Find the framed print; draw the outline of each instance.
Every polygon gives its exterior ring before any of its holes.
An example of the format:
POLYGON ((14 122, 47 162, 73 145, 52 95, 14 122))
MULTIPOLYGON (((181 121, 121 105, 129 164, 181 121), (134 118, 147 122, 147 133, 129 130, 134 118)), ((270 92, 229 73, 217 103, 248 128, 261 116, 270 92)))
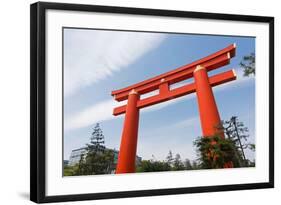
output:
POLYGON ((31 5, 31 166, 30 199, 37 203, 176 194, 267 188, 274 188, 274 18, 270 17, 134 8, 40 2, 31 5))

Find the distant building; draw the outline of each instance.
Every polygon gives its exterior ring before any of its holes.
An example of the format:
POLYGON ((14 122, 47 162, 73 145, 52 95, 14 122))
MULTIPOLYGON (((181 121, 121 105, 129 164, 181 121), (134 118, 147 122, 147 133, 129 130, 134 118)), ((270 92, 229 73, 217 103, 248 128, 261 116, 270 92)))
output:
POLYGON ((64 166, 67 166, 69 164, 69 160, 64 160, 64 166))
MULTIPOLYGON (((69 160, 68 165, 71 166, 75 166, 73 165, 78 164, 81 158, 81 154, 82 155, 86 156, 87 152, 86 147, 82 147, 82 148, 72 150, 69 160)), ((119 151, 118 151, 114 149, 110 149, 106 148, 106 149, 111 150, 114 152, 114 158, 113 167, 112 165, 110 173, 114 173, 115 171, 118 159, 118 157, 119 151)), ((140 165, 142 158, 138 156, 136 156, 136 165, 140 165)))
POLYGON ((79 161, 81 158, 82 153, 84 156, 87 153, 86 148, 87 147, 83 147, 81 148, 72 150, 69 160, 68 166, 69 164, 69 166, 73 166, 78 163, 79 163, 79 161))

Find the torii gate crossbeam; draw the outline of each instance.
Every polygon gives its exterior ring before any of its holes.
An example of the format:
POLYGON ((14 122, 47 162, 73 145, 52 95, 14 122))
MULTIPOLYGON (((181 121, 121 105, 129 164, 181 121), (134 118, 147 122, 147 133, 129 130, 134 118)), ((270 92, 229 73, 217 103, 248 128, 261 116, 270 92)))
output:
POLYGON ((118 101, 128 100, 127 104, 125 105, 114 108, 113 115, 119 115, 125 113, 125 117, 120 148, 119 153, 116 173, 130 173, 135 172, 135 161, 137 144, 139 113, 139 109, 173 99, 192 93, 196 92, 197 97, 203 136, 211 136, 215 134, 220 134, 221 137, 224 137, 223 133, 218 133, 217 127, 220 122, 220 118, 213 93, 212 87, 237 79, 234 70, 231 70, 209 77, 207 72, 230 63, 230 58, 234 57, 236 48, 235 43, 225 48, 204 58, 157 76, 119 90, 112 91, 112 96, 118 101), (170 90, 170 85, 188 79, 194 77, 194 82, 172 90, 170 90), (148 97, 144 99, 140 99, 140 95, 153 91, 159 89, 159 94, 154 96, 148 97))

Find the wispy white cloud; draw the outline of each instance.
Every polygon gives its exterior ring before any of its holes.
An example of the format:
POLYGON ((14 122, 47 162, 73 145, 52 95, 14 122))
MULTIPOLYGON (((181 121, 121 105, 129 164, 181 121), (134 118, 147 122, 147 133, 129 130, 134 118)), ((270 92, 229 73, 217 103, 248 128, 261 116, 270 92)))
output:
POLYGON ((116 116, 113 116, 112 112, 114 107, 118 106, 118 103, 113 100, 107 100, 98 103, 86 108, 83 110, 65 119, 64 125, 64 129, 67 131, 69 130, 76 129, 88 126, 96 123, 99 122, 110 120, 114 118, 115 120, 116 116))
POLYGON ((194 127, 194 124, 199 124, 197 123, 201 120, 199 120, 199 116, 193 116, 195 117, 191 117, 187 119, 180 121, 172 125, 172 126, 177 128, 186 127, 194 127))
POLYGON ((75 29, 65 29, 64 44, 64 70, 65 68, 64 77, 64 92, 66 96, 68 96, 76 92, 80 89, 102 80, 127 67, 148 52, 160 45, 160 44, 165 38, 165 34, 161 34, 130 32, 115 32, 113 36, 112 31, 79 30, 75 29))

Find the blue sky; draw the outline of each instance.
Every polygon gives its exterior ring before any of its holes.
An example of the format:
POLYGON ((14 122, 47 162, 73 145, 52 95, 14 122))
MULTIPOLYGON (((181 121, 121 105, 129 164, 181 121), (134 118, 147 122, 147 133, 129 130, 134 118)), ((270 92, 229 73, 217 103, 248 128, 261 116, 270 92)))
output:
MULTIPOLYGON (((231 64, 210 72, 210 76, 216 73, 231 69, 235 69, 238 79, 229 83, 218 86, 213 89, 220 114, 222 120, 226 120, 235 115, 250 129, 249 141, 254 142, 255 138, 255 77, 243 77, 242 70, 239 66, 242 57, 255 51, 255 37, 242 37, 188 34, 153 33, 75 29, 64 29, 64 159, 68 159, 72 149, 77 149, 88 143, 91 136, 92 127, 99 122, 105 136, 106 147, 119 149, 121 137, 124 115, 116 117, 112 115, 113 108, 127 102, 115 102, 111 95, 111 91, 125 87, 179 67, 206 56, 233 43, 237 44, 236 56, 231 59, 231 64)), ((140 118, 137 154, 144 159, 153 159, 164 160, 170 149, 174 154, 179 153, 183 159, 188 158, 192 160, 196 159, 196 154, 193 145, 195 138, 202 135, 197 104, 196 93, 140 110, 140 118)), ((248 158, 253 159, 255 153, 245 152, 248 158)))

